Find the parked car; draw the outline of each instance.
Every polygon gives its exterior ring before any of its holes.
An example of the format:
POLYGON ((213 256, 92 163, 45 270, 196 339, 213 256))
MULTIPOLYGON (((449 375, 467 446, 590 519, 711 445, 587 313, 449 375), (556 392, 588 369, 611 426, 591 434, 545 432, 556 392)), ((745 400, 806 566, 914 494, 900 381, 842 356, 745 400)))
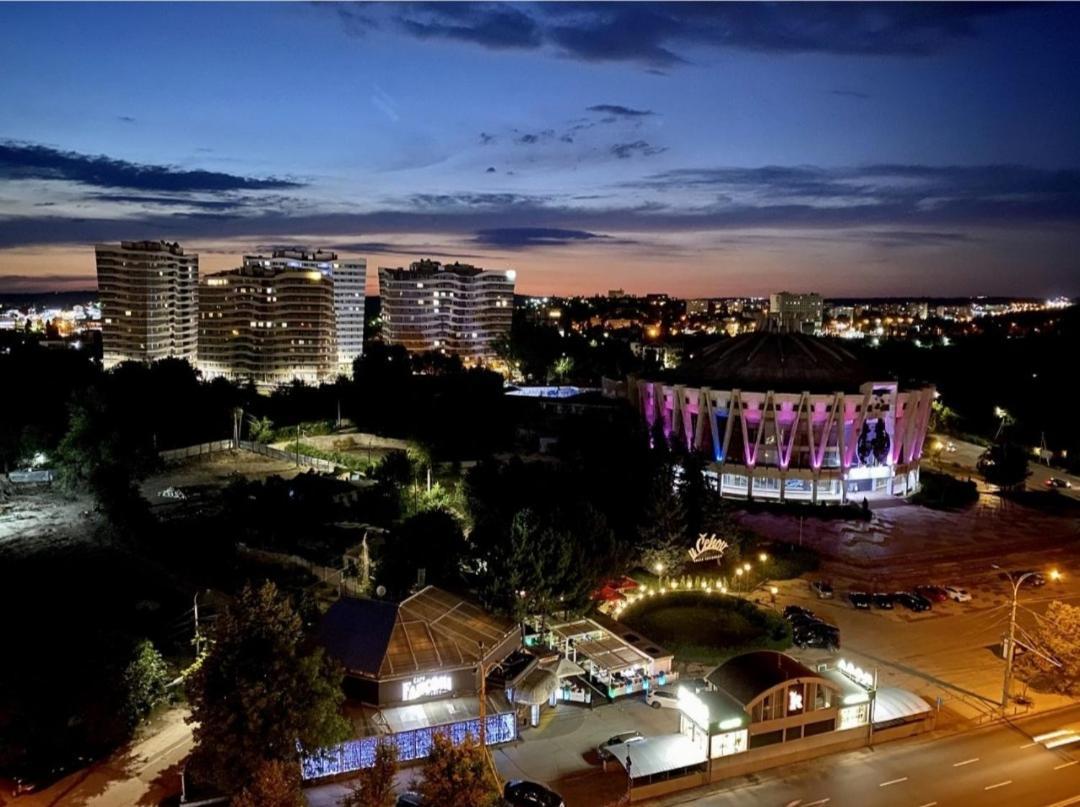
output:
POLYGON ((678 698, 677 693, 669 690, 650 690, 647 695, 646 700, 647 705, 653 708, 678 708, 678 698))
POLYGON ((787 605, 783 611, 783 617, 789 621, 800 619, 817 619, 816 615, 809 609, 796 605, 787 605))
POLYGON ((959 603, 969 602, 973 599, 971 595, 966 589, 956 586, 945 586, 944 589, 949 599, 959 603))
POLYGON ((880 592, 876 592, 872 594, 873 604, 875 608, 885 610, 892 610, 894 606, 894 600, 892 594, 880 592))
POLYGON ((597 747, 597 752, 602 760, 611 759, 614 757, 614 752, 630 744, 642 741, 646 738, 638 731, 627 731, 614 735, 597 747))
POLYGON ((1017 570, 1012 572, 1001 572, 1000 577, 1011 582, 1024 577, 1022 585, 1036 588, 1045 586, 1047 581, 1043 574, 1029 570, 1017 570))
POLYGON ((840 648, 840 637, 839 630, 834 626, 819 621, 817 622, 804 622, 793 625, 793 643, 799 647, 812 647, 835 651, 840 648))
POLYGON ((833 598, 834 594, 832 585, 828 582, 823 580, 816 580, 811 583, 811 588, 817 595, 821 599, 829 599, 833 598))
POLYGON ((536 782, 518 780, 514 780, 506 783, 503 794, 505 800, 513 807, 565 807, 565 802, 559 794, 536 782))
POLYGON ((895 602, 914 612, 922 612, 931 610, 932 606, 931 602, 917 593, 907 592, 896 592, 893 596, 895 602))
POLYGON ((868 593, 861 591, 848 591, 848 600, 856 609, 865 610, 869 610, 871 606, 871 598, 868 593))
POLYGON ((1056 477, 1051 477, 1044 483, 1051 488, 1071 488, 1072 484, 1067 480, 1056 477))
POLYGON ((417 793, 411 791, 400 794, 397 798, 395 803, 396 807, 424 807, 424 803, 422 797, 417 793))
POLYGON ((947 592, 942 588, 938 586, 928 585, 914 587, 914 593, 923 597, 931 602, 945 602, 948 598, 947 592))

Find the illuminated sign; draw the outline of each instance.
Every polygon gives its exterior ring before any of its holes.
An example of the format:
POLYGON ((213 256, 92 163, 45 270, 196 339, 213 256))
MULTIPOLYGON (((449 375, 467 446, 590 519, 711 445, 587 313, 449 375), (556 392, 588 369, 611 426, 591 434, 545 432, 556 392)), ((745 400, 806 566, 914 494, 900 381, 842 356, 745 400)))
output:
POLYGON ((447 693, 452 690, 452 681, 449 675, 426 677, 417 677, 403 683, 402 688, 402 700, 411 701, 447 693))
POLYGON ((839 670, 847 677, 864 688, 873 689, 874 685, 874 675, 869 672, 846 660, 840 659, 838 666, 839 670))
POLYGON ((789 714, 802 712, 804 705, 803 693, 801 686, 788 688, 788 708, 787 710, 789 714))
POLYGON ((715 534, 708 536, 704 533, 699 535, 694 547, 688 550, 690 557, 693 562, 697 562, 720 559, 729 545, 726 541, 717 538, 715 534))

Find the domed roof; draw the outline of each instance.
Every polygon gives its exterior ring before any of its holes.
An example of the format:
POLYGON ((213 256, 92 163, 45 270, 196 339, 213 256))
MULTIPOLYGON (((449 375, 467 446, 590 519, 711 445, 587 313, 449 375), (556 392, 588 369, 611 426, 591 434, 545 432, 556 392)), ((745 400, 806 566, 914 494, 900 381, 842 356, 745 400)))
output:
POLYGON ((778 331, 760 331, 718 341, 708 346, 689 362, 673 372, 671 376, 683 383, 692 383, 710 387, 759 391, 812 392, 856 391, 864 382, 878 380, 854 354, 836 340, 824 339, 798 333, 778 331))

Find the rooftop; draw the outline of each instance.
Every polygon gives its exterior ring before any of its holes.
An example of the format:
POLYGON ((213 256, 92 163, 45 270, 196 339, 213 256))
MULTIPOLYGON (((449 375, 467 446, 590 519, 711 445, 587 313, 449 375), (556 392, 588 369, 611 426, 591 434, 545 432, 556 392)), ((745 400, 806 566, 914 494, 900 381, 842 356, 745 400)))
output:
POLYGON ((705 348, 691 361, 669 373, 670 380, 712 387, 760 391, 815 392, 856 391, 865 381, 884 380, 869 369, 847 348, 838 341, 785 331, 759 331, 717 341, 705 348))
POLYGON ((761 694, 786 681, 804 678, 821 678, 821 675, 791 657, 779 652, 763 650, 742 654, 729 659, 708 674, 707 679, 715 687, 728 694, 745 707, 761 694))
POLYGON ((421 674, 442 669, 473 665, 481 660, 481 642, 489 652, 517 628, 512 621, 491 615, 460 597, 432 586, 428 586, 397 605, 383 601, 345 597, 334 603, 324 616, 318 632, 319 641, 331 656, 341 662, 349 674, 379 679, 421 674))

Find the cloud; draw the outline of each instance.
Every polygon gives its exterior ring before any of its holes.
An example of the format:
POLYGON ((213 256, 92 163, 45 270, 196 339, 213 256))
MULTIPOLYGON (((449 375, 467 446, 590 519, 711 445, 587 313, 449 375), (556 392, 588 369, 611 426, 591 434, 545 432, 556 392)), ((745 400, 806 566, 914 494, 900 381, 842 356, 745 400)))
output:
MULTIPOLYGON (((368 6, 370 26, 385 25, 422 39, 445 39, 493 49, 543 50, 587 62, 636 62, 656 71, 688 63, 693 49, 750 51, 772 53, 822 53, 852 56, 924 56, 942 52, 955 43, 978 36, 980 22, 992 15, 1010 12, 1023 4, 1001 3, 810 3, 788 4, 754 3, 647 3, 615 2, 607 3, 546 3, 511 5, 490 3, 423 3, 368 6)), ((355 33, 358 17, 350 14, 343 16, 348 32, 355 33)))
POLYGON ((610 147, 610 152, 619 159, 627 159, 636 155, 645 156, 651 156, 665 152, 667 148, 654 146, 643 140, 639 140, 627 143, 615 144, 610 147))
POLYGON ((100 193, 96 193, 86 197, 91 200, 124 204, 139 204, 152 206, 177 207, 192 207, 204 210, 233 210, 249 204, 249 200, 238 198, 224 200, 212 199, 201 199, 188 196, 172 196, 100 193))
POLYGON ((102 156, 90 156, 40 145, 9 141, 0 141, 0 179, 66 180, 98 187, 173 192, 200 192, 297 188, 302 183, 276 178, 255 179, 225 173, 200 170, 185 170, 170 166, 139 164, 102 156))
POLYGON ((38 292, 44 288, 54 291, 92 291, 96 293, 97 287, 97 278, 93 275, 67 275, 50 273, 38 275, 14 274, 4 275, 0 274, 0 293, 12 294, 38 292))
POLYGON ((651 116, 655 114, 652 110, 641 110, 619 105, 607 104, 600 104, 588 107, 587 111, 597 112, 626 117, 634 117, 651 116))
POLYGON ((516 227, 512 228, 494 228, 477 231, 472 239, 474 243, 511 249, 545 246, 557 246, 597 240, 612 240, 609 236, 578 230, 554 228, 526 227, 516 227))
POLYGON ((872 96, 867 93, 859 91, 843 89, 834 89, 829 92, 834 95, 861 100, 866 100, 872 96))

